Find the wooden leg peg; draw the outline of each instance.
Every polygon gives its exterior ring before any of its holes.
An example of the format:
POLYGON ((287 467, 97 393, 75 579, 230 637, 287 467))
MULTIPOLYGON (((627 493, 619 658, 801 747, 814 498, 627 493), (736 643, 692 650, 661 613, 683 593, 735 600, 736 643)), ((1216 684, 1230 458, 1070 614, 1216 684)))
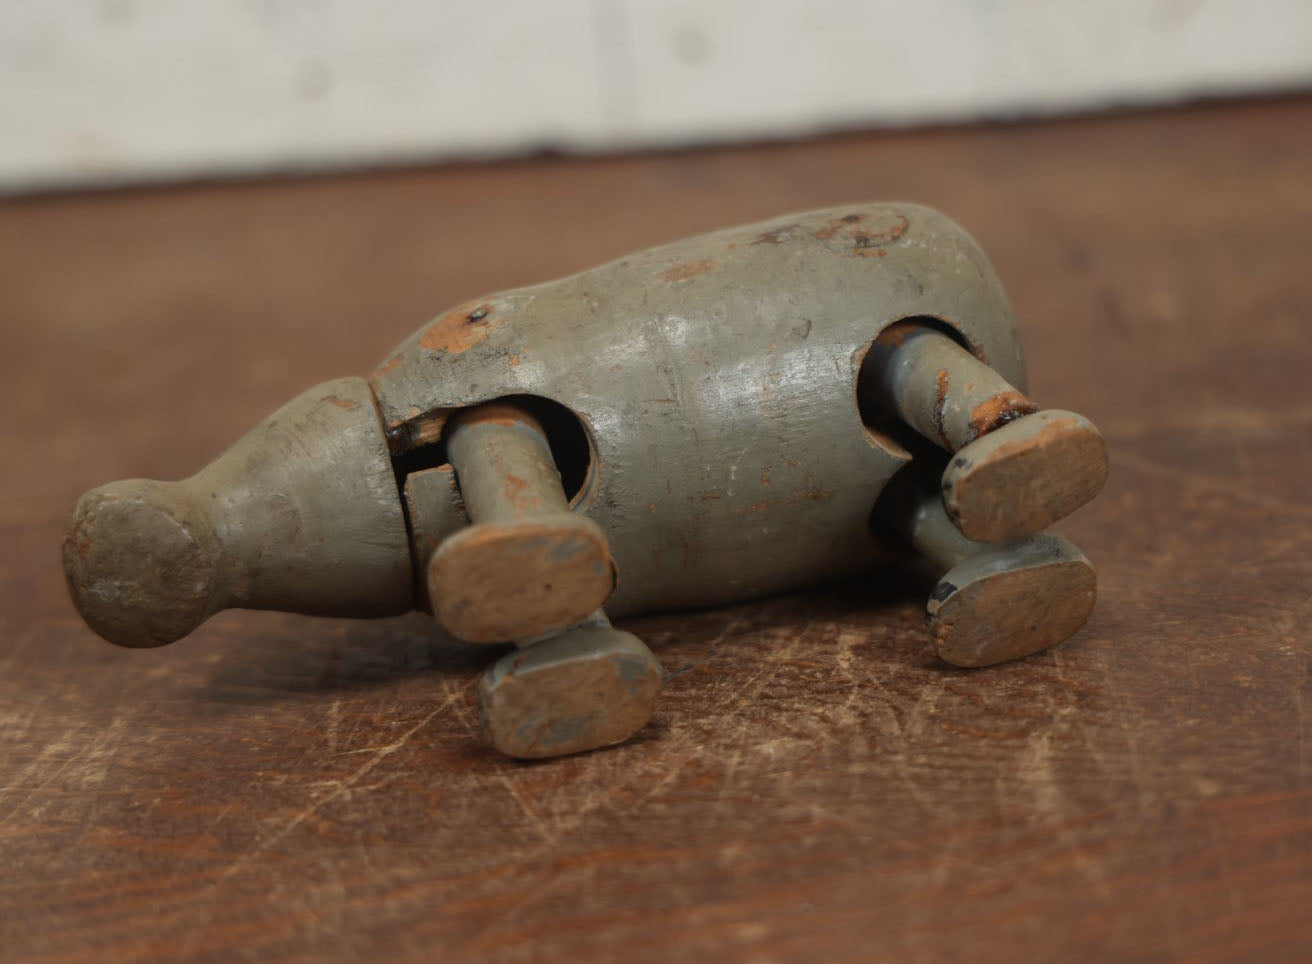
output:
POLYGON ((1074 412, 1039 409, 1037 405, 949 337, 926 325, 903 321, 884 330, 873 346, 862 376, 874 382, 863 386, 921 435, 954 454, 941 479, 943 505, 952 521, 968 539, 986 542, 1007 542, 1044 528, 1091 500, 1105 484, 1108 468, 1105 442, 1093 423, 1074 412))
POLYGON ((529 415, 514 406, 492 403, 454 415, 447 436, 447 452, 472 524, 449 537, 435 550, 427 571, 429 593, 436 617, 452 635, 470 642, 497 642, 544 635, 577 624, 602 604, 615 588, 616 574, 605 535, 594 521, 570 510, 543 428, 529 415))
POLYGON ((613 628, 599 609, 586 622, 559 634, 520 644, 519 650, 502 658, 484 674, 479 687, 480 714, 486 735, 494 747, 508 756, 527 759, 544 758, 585 751, 624 742, 649 721, 663 678, 659 662, 637 636, 613 628))
POLYGON ((966 539, 948 519, 931 476, 928 480, 911 466, 894 478, 876 506, 876 520, 944 573, 932 591, 927 604, 927 627, 939 657, 962 668, 987 666, 1035 653, 1064 641, 1086 623, 1096 599, 1096 578, 1091 564, 1075 545, 1056 535, 1042 532, 1008 544, 983 544, 966 539))

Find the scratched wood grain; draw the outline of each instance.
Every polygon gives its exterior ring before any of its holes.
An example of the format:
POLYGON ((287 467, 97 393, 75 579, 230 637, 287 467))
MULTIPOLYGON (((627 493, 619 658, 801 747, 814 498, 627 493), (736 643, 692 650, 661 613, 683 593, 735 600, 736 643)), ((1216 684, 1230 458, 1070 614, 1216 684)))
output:
POLYGON ((39 961, 335 960, 1154 961, 1305 961, 1312 947, 1312 809, 1307 712, 1312 606, 1312 407, 1307 400, 1312 292, 1312 99, 1036 126, 931 131, 645 158, 543 160, 372 176, 26 200, 0 206, 0 371, 6 388, 0 442, 0 958, 39 961), (916 199, 950 211, 976 233, 1009 286, 1030 350, 1034 398, 1089 414, 1109 438, 1114 472, 1106 494, 1061 527, 1099 566, 1102 598, 1089 627, 1059 650, 1006 667, 968 672, 936 664, 919 629, 922 580, 898 573, 725 610, 633 620, 670 675, 656 720, 627 748, 532 766, 500 759, 478 745, 472 685, 495 654, 438 640, 420 618, 367 623, 228 612, 171 649, 118 651, 90 636, 67 603, 56 562, 63 516, 80 490, 113 477, 186 475, 303 385, 368 369, 424 318, 473 294, 548 278, 638 247, 781 211, 875 197, 916 199))

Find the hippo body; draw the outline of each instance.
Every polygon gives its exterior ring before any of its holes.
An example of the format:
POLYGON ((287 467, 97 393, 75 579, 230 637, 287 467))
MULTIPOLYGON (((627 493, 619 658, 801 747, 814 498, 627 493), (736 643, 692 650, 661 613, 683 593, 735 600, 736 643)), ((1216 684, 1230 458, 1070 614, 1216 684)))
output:
MULTIPOLYGON (((437 443, 450 412, 510 395, 549 398, 575 414, 587 434, 590 468, 573 504, 607 532, 621 579, 606 609, 615 614, 724 603, 783 591, 867 568, 882 556, 866 525, 880 490, 910 455, 888 435, 864 423, 857 402, 857 375, 872 340, 887 324, 910 317, 936 319, 1013 384, 1025 388, 1025 367, 1014 318, 1000 284, 981 250, 958 225, 932 209, 909 204, 871 204, 832 208, 717 232, 644 251, 557 281, 470 300, 420 329, 374 372, 371 381, 392 451, 399 456, 437 443)), ((430 546, 446 533, 428 532, 430 546)))

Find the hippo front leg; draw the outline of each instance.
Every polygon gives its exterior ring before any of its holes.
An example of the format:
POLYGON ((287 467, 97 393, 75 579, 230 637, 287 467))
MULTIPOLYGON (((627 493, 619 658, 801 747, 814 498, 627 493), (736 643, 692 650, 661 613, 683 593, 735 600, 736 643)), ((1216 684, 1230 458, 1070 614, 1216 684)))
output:
MULTIPOLYGON (((605 535, 593 520, 570 510, 546 435, 534 417, 513 404, 491 403, 457 413, 448 424, 445 438, 461 501, 471 523, 440 542, 423 572, 433 613, 451 634, 471 642, 515 641, 519 650, 502 658, 485 673, 479 689, 481 718, 490 743, 501 752, 518 758, 543 758, 599 748, 627 740, 649 720, 663 679, 660 664, 638 637, 613 628, 599 607, 615 588, 616 574, 605 535)), ((447 504, 440 488, 427 490, 425 504, 419 486, 408 489, 412 512, 420 520, 447 504)))
POLYGON ((595 749, 624 742, 649 721, 664 678, 660 664, 638 637, 612 627, 604 612, 598 610, 577 627, 545 638, 520 642, 518 650, 502 658, 484 674, 479 687, 480 718, 490 743, 503 754, 524 759, 546 758, 595 749))
POLYGON ((500 642, 555 633, 579 622, 604 603, 616 587, 616 571, 604 532, 586 515, 571 512, 547 438, 540 424, 524 410, 511 404, 491 403, 455 413, 446 426, 446 448, 466 511, 473 524, 444 539, 429 561, 425 577, 434 613, 448 633, 472 643, 500 642))

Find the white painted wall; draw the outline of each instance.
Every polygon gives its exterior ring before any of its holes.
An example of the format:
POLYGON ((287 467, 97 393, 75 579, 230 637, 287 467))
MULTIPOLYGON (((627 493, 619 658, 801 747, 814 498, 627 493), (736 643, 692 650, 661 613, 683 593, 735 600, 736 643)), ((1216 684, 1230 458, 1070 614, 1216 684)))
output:
POLYGON ((0 190, 419 160, 494 156, 543 148, 589 151, 713 142, 855 127, 1047 113, 1169 101, 1199 95, 1288 89, 1312 84, 1312 0, 581 0, 0 0, 0 190))

